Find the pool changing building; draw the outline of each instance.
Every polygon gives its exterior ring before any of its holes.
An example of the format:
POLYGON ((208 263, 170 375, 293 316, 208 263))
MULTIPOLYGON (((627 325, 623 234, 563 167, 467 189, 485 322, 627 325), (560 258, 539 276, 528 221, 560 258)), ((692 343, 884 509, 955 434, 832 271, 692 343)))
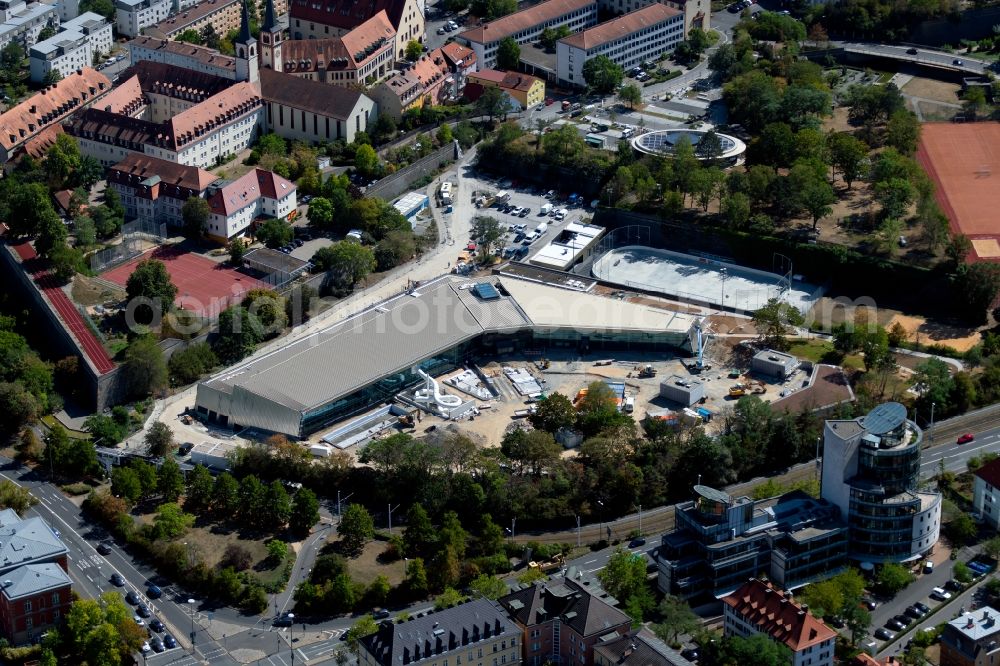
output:
POLYGON ((691 349, 695 317, 540 282, 493 276, 488 281, 496 290, 474 289, 480 281, 445 275, 258 358, 247 360, 198 384, 196 410, 202 419, 225 426, 243 426, 299 437, 392 400, 397 393, 422 383, 415 367, 435 377, 462 366, 472 356, 512 353, 516 349, 574 348, 584 352, 601 349, 691 349))

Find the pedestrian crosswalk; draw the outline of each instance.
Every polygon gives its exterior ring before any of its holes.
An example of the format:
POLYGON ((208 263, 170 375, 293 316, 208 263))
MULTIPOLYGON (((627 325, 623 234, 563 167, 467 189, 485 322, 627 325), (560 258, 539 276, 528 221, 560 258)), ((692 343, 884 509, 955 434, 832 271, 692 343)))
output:
POLYGON ((72 562, 81 570, 85 570, 102 566, 105 562, 104 558, 99 555, 95 554, 87 557, 73 559, 72 562))

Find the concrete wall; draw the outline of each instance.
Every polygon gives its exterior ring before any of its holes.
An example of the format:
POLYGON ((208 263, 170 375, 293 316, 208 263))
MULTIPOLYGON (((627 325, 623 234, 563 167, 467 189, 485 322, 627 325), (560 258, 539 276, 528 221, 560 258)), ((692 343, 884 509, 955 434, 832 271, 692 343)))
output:
POLYGON ((120 365, 105 375, 98 375, 58 316, 26 273, 22 270, 20 262, 11 248, 5 243, 0 251, 0 270, 5 276, 4 284, 10 289, 16 289, 23 297, 34 305, 33 312, 39 314, 38 318, 33 320, 46 331, 53 349, 62 354, 76 356, 80 361, 80 366, 86 383, 85 392, 91 403, 85 406, 101 411, 122 401, 126 396, 126 388, 120 365))
POLYGON ((453 143, 442 147, 408 166, 383 179, 371 187, 365 192, 366 196, 390 200, 410 190, 412 184, 432 174, 443 165, 456 159, 456 148, 453 143))

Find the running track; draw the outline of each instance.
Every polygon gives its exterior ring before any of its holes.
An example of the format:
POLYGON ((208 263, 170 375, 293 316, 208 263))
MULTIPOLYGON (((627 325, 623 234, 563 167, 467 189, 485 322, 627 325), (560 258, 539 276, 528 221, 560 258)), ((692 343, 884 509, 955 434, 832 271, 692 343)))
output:
POLYGON ((106 374, 115 368, 115 364, 103 346, 83 320, 79 312, 63 291, 50 271, 40 268, 36 251, 26 242, 13 246, 21 259, 23 266, 33 277, 35 282, 68 328, 75 337, 84 353, 96 369, 99 375, 106 374), (28 265, 36 268, 31 270, 28 265))

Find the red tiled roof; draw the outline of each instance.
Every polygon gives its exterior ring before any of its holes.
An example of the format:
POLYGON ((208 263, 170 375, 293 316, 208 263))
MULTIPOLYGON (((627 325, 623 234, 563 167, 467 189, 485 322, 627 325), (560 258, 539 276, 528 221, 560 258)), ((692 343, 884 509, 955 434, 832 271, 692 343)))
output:
POLYGON ((407 0, 291 0, 288 13, 291 18, 304 20, 348 30, 360 25, 367 20, 384 10, 392 26, 398 30, 407 0))
POLYGON ((431 88, 437 85, 445 79, 447 75, 447 69, 443 62, 439 63, 435 62, 432 54, 422 57, 414 63, 410 71, 421 83, 426 88, 431 88))
POLYGON ((460 34, 460 37, 469 41, 484 44, 494 42, 528 29, 533 28, 553 19, 590 6, 594 6, 596 14, 596 0, 547 0, 531 7, 491 21, 484 21, 482 25, 475 27, 460 34))
POLYGON ((315 113, 319 115, 341 119, 348 119, 364 93, 351 88, 331 85, 264 68, 259 71, 259 82, 262 96, 266 100, 293 108, 315 113))
MULTIPOLYGON (((366 49, 373 48, 372 55, 386 43, 390 43, 395 39, 396 31, 391 23, 385 10, 381 9, 371 17, 344 35, 342 40, 349 53, 354 57, 359 54, 364 54, 366 49)), ((363 56, 354 60, 359 63, 364 62, 368 58, 363 56)))
POLYGON ((235 58, 223 55, 216 51, 206 47, 149 36, 140 36, 128 42, 131 48, 142 48, 153 51, 165 52, 174 55, 186 57, 208 65, 228 69, 235 69, 235 58))
POLYGON ((641 30, 661 23, 683 12, 656 2, 639 9, 559 40, 569 45, 586 50, 598 47, 609 42, 629 36, 641 30))
POLYGON ((974 474, 995 488, 1000 488, 1000 459, 996 459, 980 467, 974 474))
POLYGON ((254 84, 245 81, 236 83, 229 88, 210 97, 170 119, 169 126, 175 142, 178 148, 184 144, 199 138, 198 134, 200 130, 208 130, 220 123, 228 122, 230 118, 247 113, 261 104, 261 98, 254 84))
POLYGON ((106 96, 102 100, 98 108, 117 114, 132 115, 146 103, 138 75, 133 75, 118 85, 106 96))
POLYGON ((516 72, 508 72, 488 69, 471 73, 467 76, 470 81, 484 81, 493 83, 503 89, 510 90, 529 91, 533 84, 542 80, 529 75, 516 72))
POLYGON ((228 216, 245 207, 262 196, 272 199, 279 199, 296 190, 295 185, 286 179, 272 172, 257 168, 234 181, 218 189, 207 199, 213 214, 228 216))
POLYGON ((463 68, 467 68, 476 62, 476 56, 473 50, 456 42, 450 42, 437 49, 444 57, 449 66, 454 67, 461 61, 463 68))
POLYGON ((787 645, 792 651, 796 652, 834 638, 836 633, 793 600, 790 593, 786 593, 766 582, 756 579, 751 579, 733 593, 723 598, 723 602, 750 624, 755 626, 757 630, 770 636, 772 640, 787 645))
POLYGON ((283 70, 288 73, 334 70, 358 69, 370 60, 377 57, 387 49, 392 50, 396 33, 389 21, 383 9, 374 16, 343 36, 317 39, 287 40, 282 45, 283 70))
POLYGON ((187 166, 140 153, 130 152, 123 160, 109 168, 108 180, 136 187, 142 182, 150 178, 159 177, 161 184, 177 187, 196 192, 203 192, 212 183, 219 179, 216 175, 195 166, 187 166))
POLYGON ((111 82, 105 75, 91 68, 84 68, 66 76, 58 82, 46 88, 0 115, 0 144, 9 152, 16 146, 39 132, 47 126, 57 122, 82 106, 107 93, 111 88, 111 82))
POLYGON ((65 133, 62 124, 54 124, 46 128, 34 137, 25 142, 20 148, 20 152, 36 159, 39 159, 45 155, 50 147, 55 144, 57 137, 61 134, 65 133))

